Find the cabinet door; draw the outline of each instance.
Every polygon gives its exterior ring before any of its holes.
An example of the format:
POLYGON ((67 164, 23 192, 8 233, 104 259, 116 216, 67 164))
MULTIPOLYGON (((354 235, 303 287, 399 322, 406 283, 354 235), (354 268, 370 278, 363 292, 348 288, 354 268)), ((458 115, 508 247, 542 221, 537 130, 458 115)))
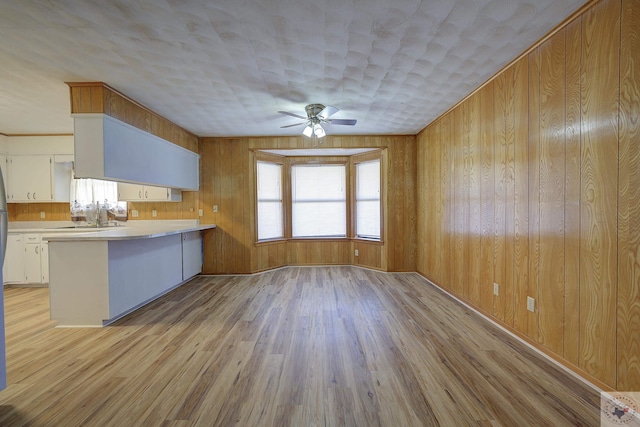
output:
POLYGON ((8 202, 35 202, 50 201, 53 199, 52 188, 52 156, 48 155, 17 155, 9 157, 9 189, 8 202))
POLYGON ((40 247, 41 249, 40 253, 41 267, 41 283, 49 283, 49 268, 48 247, 48 243, 46 241, 41 243, 40 247))
POLYGON ((25 267, 25 248, 24 239, 22 234, 9 234, 7 238, 7 249, 3 269, 3 279, 4 283, 24 283, 25 267))
POLYGON ((41 253, 40 242, 35 244, 25 244, 25 275, 24 279, 26 283, 41 283, 42 276, 41 275, 41 262, 40 251, 41 253))
POLYGON ((167 201, 169 192, 167 188, 163 187, 148 186, 144 186, 144 200, 153 201, 167 201))
POLYGON ((183 280, 186 280, 198 274, 202 271, 202 243, 201 232, 195 231, 196 232, 182 233, 182 236, 183 280))
POLYGON ((118 191, 118 201, 130 201, 143 200, 144 196, 144 186, 142 185, 126 183, 117 183, 118 191))

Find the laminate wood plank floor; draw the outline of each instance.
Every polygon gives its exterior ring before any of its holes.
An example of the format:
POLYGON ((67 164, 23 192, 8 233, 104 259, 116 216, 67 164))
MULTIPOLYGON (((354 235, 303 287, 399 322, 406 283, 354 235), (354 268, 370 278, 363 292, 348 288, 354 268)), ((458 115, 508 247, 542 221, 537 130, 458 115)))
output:
POLYGON ((341 267, 292 267, 250 276, 201 276, 110 326, 98 329, 55 328, 48 315, 48 289, 5 289, 8 375, 8 388, 0 393, 0 426, 192 426, 336 426, 599 425, 599 394, 413 273, 385 273, 345 266, 341 267))

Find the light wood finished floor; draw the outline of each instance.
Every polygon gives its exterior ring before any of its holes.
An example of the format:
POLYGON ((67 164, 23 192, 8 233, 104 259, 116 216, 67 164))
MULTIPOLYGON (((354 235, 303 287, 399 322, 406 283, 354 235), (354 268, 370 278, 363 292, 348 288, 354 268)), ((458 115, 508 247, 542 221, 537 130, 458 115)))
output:
POLYGON ((444 294, 414 273, 390 274, 349 267, 291 268, 250 276, 200 277, 111 326, 100 329, 56 329, 48 318, 48 289, 5 289, 9 388, 0 393, 0 425, 44 426, 188 426, 192 425, 291 426, 356 425, 362 426, 475 425, 599 425, 599 398, 598 394, 444 294))

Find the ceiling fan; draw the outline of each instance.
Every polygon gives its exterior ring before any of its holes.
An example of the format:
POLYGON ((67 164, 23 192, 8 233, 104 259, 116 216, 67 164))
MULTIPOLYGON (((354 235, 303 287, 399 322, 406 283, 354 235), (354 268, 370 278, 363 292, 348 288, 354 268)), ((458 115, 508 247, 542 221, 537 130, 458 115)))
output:
POLYGON ((281 128, 287 128, 306 124, 303 134, 308 137, 315 135, 315 137, 320 138, 324 137, 326 133, 322 125, 322 123, 333 125, 345 125, 352 126, 356 124, 357 120, 353 119, 330 119, 329 117, 338 112, 340 110, 333 106, 325 106, 321 104, 310 104, 305 107, 307 117, 284 111, 277 111, 280 113, 305 120, 305 121, 289 125, 281 126, 281 128))

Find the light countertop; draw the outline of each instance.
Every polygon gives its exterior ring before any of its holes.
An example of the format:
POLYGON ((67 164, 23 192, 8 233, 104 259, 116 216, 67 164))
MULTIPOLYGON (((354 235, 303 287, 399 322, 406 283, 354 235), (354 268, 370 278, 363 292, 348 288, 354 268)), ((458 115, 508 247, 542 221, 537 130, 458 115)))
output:
POLYGON ((9 233, 38 233, 42 235, 42 239, 50 242, 55 241, 99 241, 145 239, 160 237, 194 231, 200 231, 215 228, 215 224, 199 224, 197 220, 176 220, 174 221, 128 221, 125 226, 94 228, 72 228, 68 225, 53 222, 32 224, 18 223, 10 224, 9 233))

